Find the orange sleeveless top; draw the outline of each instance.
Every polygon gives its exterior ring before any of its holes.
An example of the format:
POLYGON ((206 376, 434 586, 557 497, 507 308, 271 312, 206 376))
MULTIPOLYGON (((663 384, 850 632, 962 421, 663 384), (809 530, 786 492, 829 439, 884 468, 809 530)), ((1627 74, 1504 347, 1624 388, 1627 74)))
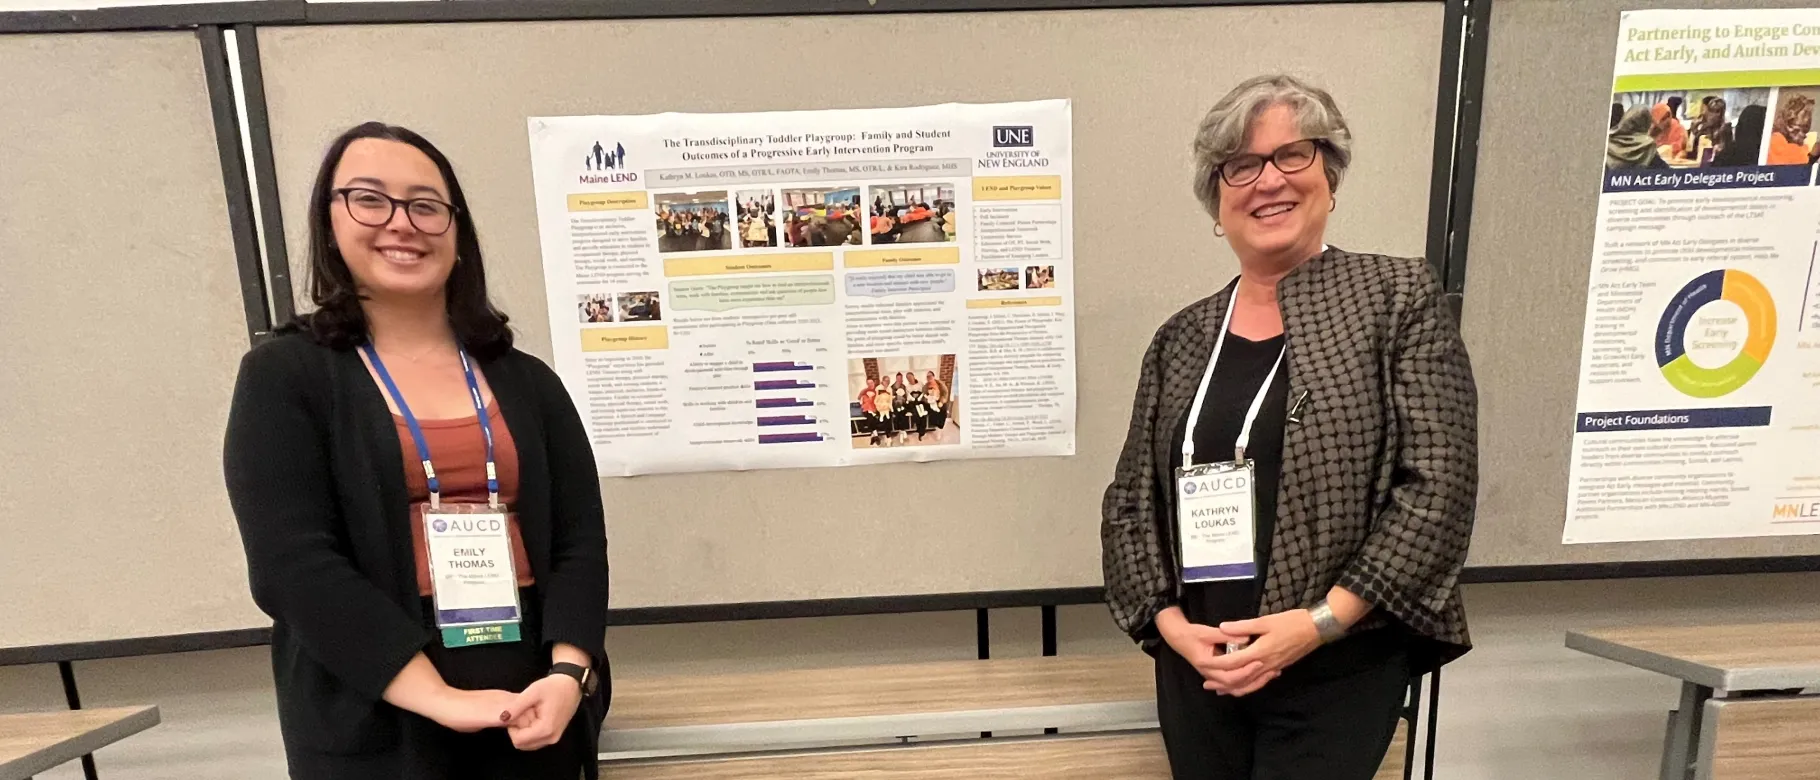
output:
MULTIPOLYGON (((485 440, 477 418, 418 420, 440 481, 441 501, 485 504, 487 500, 485 440)), ((487 406, 494 437, 496 466, 501 502, 509 509, 516 503, 519 484, 518 461, 514 441, 496 402, 487 406)), ((394 422, 404 457, 404 474, 408 493, 413 505, 429 501, 427 478, 420 463, 415 459, 416 447, 407 424, 401 415, 393 414, 394 422)), ((420 595, 427 597, 433 593, 429 570, 427 540, 420 516, 414 510, 411 525, 417 582, 420 595)), ((518 586, 525 588, 535 583, 530 567, 516 513, 512 512, 507 515, 508 534, 518 586)))

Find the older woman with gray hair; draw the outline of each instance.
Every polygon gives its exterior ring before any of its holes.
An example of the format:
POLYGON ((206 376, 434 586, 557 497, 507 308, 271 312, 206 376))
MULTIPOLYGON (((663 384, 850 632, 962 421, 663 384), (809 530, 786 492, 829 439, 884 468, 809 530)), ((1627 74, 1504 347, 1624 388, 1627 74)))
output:
POLYGON ((1155 657, 1159 719, 1174 777, 1202 780, 1368 780, 1384 758, 1410 680, 1464 654, 1470 647, 1458 582, 1471 531, 1477 479, 1475 385, 1456 322, 1430 269, 1422 260, 1355 253, 1326 244, 1327 219, 1352 156, 1352 134, 1330 94, 1280 74, 1247 80, 1217 102, 1203 120, 1194 144, 1196 194, 1240 262, 1237 278, 1162 323, 1143 357, 1129 430, 1101 511, 1106 598, 1117 624, 1155 657))

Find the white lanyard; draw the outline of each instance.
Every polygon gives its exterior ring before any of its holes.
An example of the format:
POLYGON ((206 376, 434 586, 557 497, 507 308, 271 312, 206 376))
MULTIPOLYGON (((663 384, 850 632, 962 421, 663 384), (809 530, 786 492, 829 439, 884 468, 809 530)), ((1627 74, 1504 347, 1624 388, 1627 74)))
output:
MULTIPOLYGON (((1238 295, 1238 289, 1235 283, 1218 337, 1190 410, 1183 441, 1181 467, 1187 468, 1193 465, 1194 443, 1194 432, 1203 408, 1206 395, 1227 335, 1238 295)), ((1286 342, 1249 407, 1241 429, 1235 441, 1235 462, 1244 462, 1250 434, 1263 402, 1286 353, 1286 342)))

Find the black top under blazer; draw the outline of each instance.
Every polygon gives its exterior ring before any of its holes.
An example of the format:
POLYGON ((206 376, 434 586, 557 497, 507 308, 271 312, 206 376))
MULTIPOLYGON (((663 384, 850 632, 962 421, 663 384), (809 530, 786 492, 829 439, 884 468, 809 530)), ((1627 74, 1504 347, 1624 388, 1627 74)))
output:
MULTIPOLYGON (((1355 254, 1331 247, 1281 280, 1278 293, 1288 352, 1289 404, 1307 396, 1285 427, 1276 525, 1260 608, 1263 615, 1315 605, 1337 583, 1377 608, 1355 631, 1398 621, 1415 633, 1414 669, 1422 674, 1469 651, 1470 641, 1458 585, 1472 530, 1477 487, 1476 387, 1457 323, 1428 264, 1418 259, 1355 254)), ((1180 583, 1175 557, 1174 480, 1170 472, 1172 429, 1193 400, 1234 289, 1228 287, 1185 308, 1161 325, 1144 355, 1127 437, 1102 505, 1102 557, 1107 601, 1118 625, 1151 652, 1156 649, 1155 614, 1178 602, 1180 583)))
MULTIPOLYGON (((274 620, 272 653, 281 729, 287 751, 357 755, 403 749, 422 729, 405 727, 405 721, 418 717, 382 701, 383 690, 417 652, 439 638, 427 628, 416 578, 403 454, 390 409, 357 352, 320 345, 295 331, 256 346, 243 358, 229 416, 224 447, 225 481, 247 555, 252 598, 274 620)), ((593 756, 610 697, 611 677, 604 648, 608 597, 608 575, 602 498, 588 435, 559 377, 540 360, 515 349, 478 360, 517 448, 520 480, 516 512, 539 595, 543 641, 572 643, 592 655, 602 683, 597 695, 584 699, 570 726, 587 730, 582 738, 593 756)))

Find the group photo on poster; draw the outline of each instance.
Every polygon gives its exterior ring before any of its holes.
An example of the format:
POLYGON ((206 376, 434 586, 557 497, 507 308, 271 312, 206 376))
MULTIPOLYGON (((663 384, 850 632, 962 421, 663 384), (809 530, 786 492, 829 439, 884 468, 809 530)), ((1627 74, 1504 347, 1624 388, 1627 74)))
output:
POLYGON ((955 355, 938 355, 854 359, 849 361, 849 390, 856 397, 851 412, 854 448, 959 444, 959 427, 956 415, 957 399, 953 392, 955 355))
POLYGON ((1685 90, 1616 94, 1613 99, 1607 161, 1609 169, 1644 168, 1735 167, 1762 164, 1770 89, 1685 90))

